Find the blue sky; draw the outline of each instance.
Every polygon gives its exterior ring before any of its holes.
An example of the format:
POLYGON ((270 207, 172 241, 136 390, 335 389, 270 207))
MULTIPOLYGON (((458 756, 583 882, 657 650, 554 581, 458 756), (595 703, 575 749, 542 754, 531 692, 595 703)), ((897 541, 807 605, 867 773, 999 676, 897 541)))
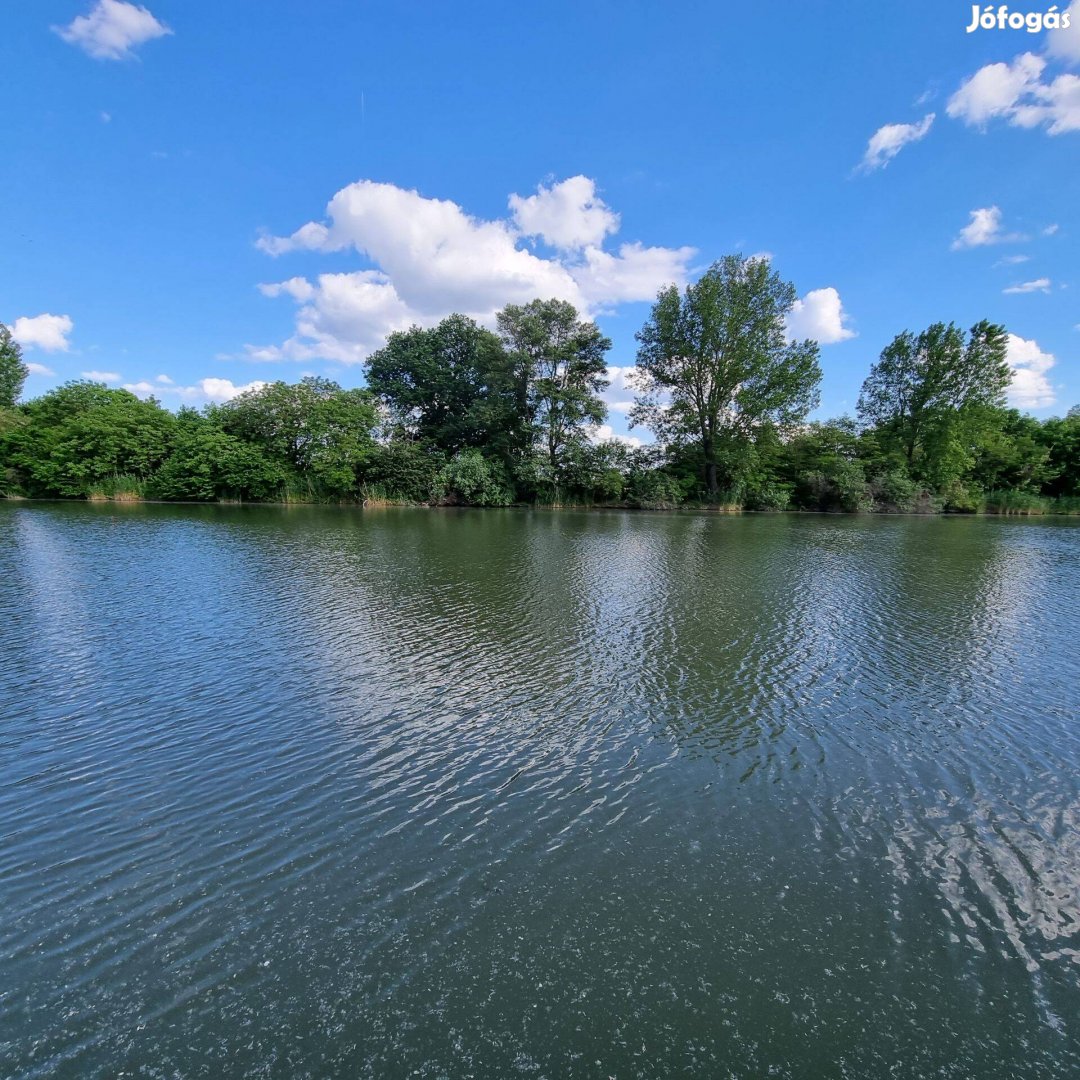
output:
POLYGON ((767 253, 802 298, 791 331, 822 340, 822 417, 852 410, 868 368, 895 333, 939 320, 1003 322, 1013 335, 1014 403, 1045 416, 1080 402, 1080 2, 1070 30, 982 29, 969 33, 972 5, 947 0, 911 0, 887 6, 862 2, 487 4, 149 0, 145 9, 116 0, 37 0, 5 9, 0 124, 5 149, 0 206, 0 320, 13 326, 33 367, 28 396, 90 371, 174 406, 224 398, 254 381, 327 373, 347 386, 363 383, 361 360, 392 329, 462 310, 486 321, 504 303, 561 294, 592 314, 613 340, 612 430, 626 432, 624 369, 657 286, 688 279, 726 252, 767 253))

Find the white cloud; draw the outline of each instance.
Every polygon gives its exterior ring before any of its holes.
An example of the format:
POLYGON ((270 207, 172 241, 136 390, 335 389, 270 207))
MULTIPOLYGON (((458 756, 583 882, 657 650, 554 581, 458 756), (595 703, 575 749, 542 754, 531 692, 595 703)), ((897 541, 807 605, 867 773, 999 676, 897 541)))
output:
MULTIPOLYGON (((267 383, 261 380, 253 380, 245 384, 235 385, 231 380, 211 377, 202 379, 198 385, 198 389, 209 401, 220 402, 228 401, 241 394, 264 387, 267 383)), ((189 392, 193 389, 189 387, 181 389, 180 393, 189 392)))
POLYGON ((1014 59, 1012 65, 1002 62, 986 65, 965 81, 949 100, 947 111, 949 116, 975 126, 984 126, 991 118, 1009 115, 1023 95, 1030 93, 1039 83, 1046 61, 1032 53, 1024 53, 1014 59))
POLYGON ((1002 243, 1020 241, 1027 238, 1017 233, 1006 234, 1002 232, 1002 211, 996 206, 971 210, 969 223, 961 229, 951 246, 952 250, 959 250, 1002 243))
POLYGON ((1014 254, 1016 255, 1005 256, 1000 259, 994 264, 995 268, 1010 265, 1018 265, 1030 261, 1031 256, 1027 254, 1014 254))
POLYGON ((55 372, 46 366, 35 362, 26 362, 25 365, 31 375, 50 376, 54 376, 55 372))
POLYGON ((651 300, 662 285, 685 282, 693 249, 622 244, 614 254, 599 245, 619 220, 597 197, 592 180, 579 176, 512 203, 515 219, 483 220, 472 217, 452 201, 429 198, 394 185, 363 180, 341 189, 327 206, 327 223, 309 222, 287 237, 262 236, 256 246, 275 257, 294 251, 355 252, 373 263, 372 268, 318 275, 314 280, 298 277, 259 286, 265 296, 290 296, 298 305, 295 334, 281 345, 247 346, 249 359, 310 361, 316 358, 357 364, 382 344, 388 333, 414 325, 431 325, 455 311, 492 326, 496 312, 509 303, 523 303, 538 297, 568 300, 589 317, 617 303, 651 300), (559 251, 545 258, 523 246, 522 227, 539 230, 559 251))
POLYGON ((1058 232, 1060 227, 1058 223, 1050 224, 1042 230, 1042 235, 1047 236, 1053 236, 1058 232))
POLYGON ((1045 277, 1017 284, 1003 289, 1003 294, 1007 295, 1016 294, 1027 294, 1037 292, 1049 293, 1051 288, 1051 282, 1049 278, 1045 277))
POLYGON ((264 381, 256 380, 240 385, 234 384, 231 380, 214 377, 203 378, 193 385, 184 386, 176 385, 167 376, 158 376, 154 383, 147 380, 123 384, 123 388, 143 398, 153 395, 178 398, 186 404, 193 404, 211 402, 222 403, 250 390, 256 390, 268 384, 264 381))
POLYGON ((843 308, 839 293, 834 287, 828 287, 808 292, 804 298, 796 300, 787 318, 786 329, 791 340, 813 339, 821 344, 835 343, 855 337, 857 333, 844 324, 849 317, 843 308))
POLYGON ((316 290, 307 280, 301 277, 294 277, 285 281, 274 283, 264 283, 257 286, 263 295, 272 298, 285 294, 300 302, 309 301, 315 294, 316 290))
POLYGON ((146 397, 153 393, 156 389, 155 385, 145 380, 135 383, 123 383, 122 388, 141 397, 146 397))
POLYGON ((150 40, 171 34, 171 30, 154 17, 147 8, 120 0, 99 0, 87 15, 76 17, 68 26, 56 26, 52 28, 64 41, 78 47, 95 59, 121 60, 132 56, 134 48, 150 40))
POLYGON ((1001 62, 985 66, 963 83, 950 100, 947 107, 948 116, 983 129, 991 119, 1002 118, 1012 125, 1026 128, 1043 127, 1052 135, 1080 130, 1080 77, 1064 73, 1045 83, 1041 80, 1048 62, 1042 57, 1029 52, 1017 56, 1011 64, 1001 62))
POLYGON ((73 331, 74 322, 68 315, 56 315, 44 313, 34 317, 18 317, 11 328, 12 336, 23 346, 29 348, 38 348, 44 351, 67 351, 69 347, 68 335, 73 331))
POLYGON ((634 365, 620 366, 613 365, 606 368, 608 385, 599 395, 611 412, 627 415, 632 407, 638 390, 636 379, 638 369, 634 365))
POLYGON ((1053 405, 1057 399, 1046 373, 1055 365, 1055 356, 1042 352, 1035 340, 1026 340, 1010 332, 1008 336, 1007 360, 1013 373, 1013 379, 1008 391, 1009 404, 1017 408, 1040 408, 1053 405))
POLYGON ((633 448, 639 447, 644 444, 642 439, 638 437, 616 433, 610 425, 605 424, 591 428, 588 437, 593 444, 601 444, 607 442, 617 442, 633 448))
POLYGON ((81 378, 95 382, 108 383, 116 383, 120 382, 121 378, 120 374, 112 372, 93 370, 80 372, 81 378))
POLYGON ((536 194, 527 197, 511 194, 508 203, 514 223, 523 236, 538 236, 551 246, 568 252, 602 244, 605 237, 618 231, 620 219, 597 195, 594 180, 579 174, 549 187, 539 184, 536 194))
POLYGON ((1067 9, 1070 19, 1069 28, 1046 31, 1046 54, 1070 65, 1080 64, 1080 0, 1075 0, 1067 9))
POLYGON ((904 146, 921 140, 928 134, 937 114, 929 113, 920 122, 907 124, 899 123, 887 124, 878 129, 870 139, 860 167, 867 171, 885 167, 899 152, 904 146))
POLYGON ((616 256, 595 247, 587 247, 583 254, 583 263, 569 267, 569 271, 580 292, 586 310, 605 309, 620 302, 635 302, 655 299, 658 289, 665 284, 686 282, 687 264, 696 252, 693 248, 644 247, 636 242, 621 245, 616 256))

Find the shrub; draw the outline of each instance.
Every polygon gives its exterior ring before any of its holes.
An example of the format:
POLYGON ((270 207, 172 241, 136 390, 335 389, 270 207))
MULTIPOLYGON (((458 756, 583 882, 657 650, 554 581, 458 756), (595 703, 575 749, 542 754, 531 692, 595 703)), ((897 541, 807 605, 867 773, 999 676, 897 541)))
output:
POLYGON ((458 453, 441 471, 440 480, 448 496, 457 501, 474 506, 503 506, 511 504, 515 499, 511 483, 504 467, 500 463, 485 459, 478 450, 466 450, 458 453))
POLYGON ((446 463, 440 455, 415 442, 396 441, 373 448, 363 470, 361 493, 364 497, 390 501, 399 500, 417 503, 437 502, 443 492, 439 473, 446 463))
POLYGON ((674 509, 683 501, 683 490, 676 479, 663 472, 654 470, 637 474, 631 477, 628 487, 627 500, 630 505, 642 509, 674 509))
POLYGON ((873 479, 871 489, 875 509, 879 510, 905 513, 914 510, 919 491, 915 484, 904 470, 897 468, 873 479))

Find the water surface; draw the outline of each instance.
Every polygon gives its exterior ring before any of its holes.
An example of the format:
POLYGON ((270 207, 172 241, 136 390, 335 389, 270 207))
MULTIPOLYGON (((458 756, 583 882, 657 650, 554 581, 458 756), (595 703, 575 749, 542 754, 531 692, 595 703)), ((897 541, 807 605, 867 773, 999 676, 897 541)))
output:
POLYGON ((1080 526, 1066 521, 577 513, 0 504, 0 1075, 16 1077, 258 1077, 1076 1076, 1080 1066, 1080 526))

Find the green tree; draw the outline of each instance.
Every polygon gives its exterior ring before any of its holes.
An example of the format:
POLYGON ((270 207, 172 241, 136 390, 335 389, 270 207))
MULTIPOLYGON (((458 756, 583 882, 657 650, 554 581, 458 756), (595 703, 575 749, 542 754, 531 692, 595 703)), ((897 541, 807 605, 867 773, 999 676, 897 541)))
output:
POLYGON ((586 440, 588 428, 603 421, 607 409, 598 394, 608 385, 605 355, 612 345, 593 322, 581 320, 575 307, 564 300, 534 300, 523 306, 509 305, 497 315, 497 326, 518 375, 516 385, 525 387, 527 412, 536 446, 542 455, 549 485, 557 492, 562 472, 562 456, 567 449, 586 440))
POLYGON ((10 438, 9 460, 32 494, 82 497, 98 484, 123 475, 142 482, 150 478, 168 455, 176 419, 153 399, 141 400, 131 393, 91 382, 70 382, 26 404, 22 409, 28 423, 17 429, 10 438))
POLYGON ((0 323, 0 409, 13 409, 20 397, 25 380, 29 372, 23 360, 20 346, 14 339, 8 327, 0 323))
POLYGON ((497 336, 463 315, 453 314, 431 329, 416 327, 390 335, 386 345, 371 356, 365 366, 367 385, 387 406, 393 430, 429 444, 450 455, 467 448, 481 448, 500 457, 510 455, 521 443, 522 420, 519 389, 509 360, 497 336))
POLYGON ((478 506, 506 506, 514 501, 514 493, 505 469, 501 462, 485 458, 477 449, 467 449, 460 452, 451 459, 440 473, 439 484, 442 490, 453 498, 465 503, 478 506))
POLYGON ((373 431, 378 417, 371 393, 364 389, 343 390, 337 383, 324 378, 308 377, 293 385, 279 381, 244 393, 210 413, 222 430, 260 448, 272 460, 287 468, 298 481, 306 482, 310 490, 337 498, 346 497, 355 492, 358 475, 374 446, 373 431))
POLYGON ((151 491, 156 497, 171 500, 210 500, 222 498, 261 501, 269 501, 279 497, 287 476, 282 466, 270 460, 261 449, 221 430, 214 421, 190 409, 182 409, 177 417, 175 437, 171 454, 152 478, 151 491))
POLYGON ((638 333, 637 363, 643 388, 631 413, 631 423, 649 426, 664 443, 696 443, 700 448, 706 492, 711 499, 720 492, 720 459, 723 451, 728 482, 738 467, 738 452, 749 447, 758 431, 767 423, 783 429, 803 419, 817 403, 821 374, 815 341, 788 342, 784 323, 796 300, 796 290, 772 271, 768 261, 731 255, 715 263, 681 295, 674 285, 661 290, 644 327, 638 333))
POLYGON ((1074 406, 1064 418, 1053 417, 1043 423, 1040 433, 1040 441, 1047 447, 1047 476, 1044 486, 1044 494, 1054 497, 1080 497, 1080 406, 1074 406))
POLYGON ((974 461, 974 450, 995 420, 994 412, 1003 406, 1011 375, 1006 359, 1007 335, 1004 327, 984 320, 974 325, 967 336, 954 324, 936 323, 917 335, 907 331, 897 335, 881 354, 862 387, 858 404, 860 421, 877 430, 884 443, 900 448, 914 476, 942 489, 958 480, 974 461))

